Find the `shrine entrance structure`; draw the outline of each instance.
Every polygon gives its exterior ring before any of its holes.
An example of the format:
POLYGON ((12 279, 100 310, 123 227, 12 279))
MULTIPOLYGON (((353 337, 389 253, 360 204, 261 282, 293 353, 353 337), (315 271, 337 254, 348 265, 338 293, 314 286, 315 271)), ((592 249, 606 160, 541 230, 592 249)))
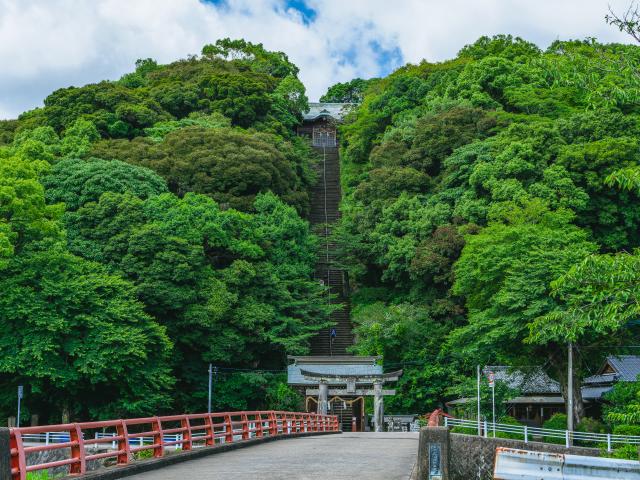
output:
POLYGON ((384 396, 395 395, 395 390, 383 388, 385 383, 397 381, 402 374, 402 370, 385 373, 379 363, 381 357, 371 356, 296 356, 288 358, 293 362, 288 366, 288 383, 305 395, 305 411, 337 415, 344 431, 364 431, 369 429, 365 418, 365 397, 373 397, 374 410, 372 430, 383 431, 384 408, 384 396))

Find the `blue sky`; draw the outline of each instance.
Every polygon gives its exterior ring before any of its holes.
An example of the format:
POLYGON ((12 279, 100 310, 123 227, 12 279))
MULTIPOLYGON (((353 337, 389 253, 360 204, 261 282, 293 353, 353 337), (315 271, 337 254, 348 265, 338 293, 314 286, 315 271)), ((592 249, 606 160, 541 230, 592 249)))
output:
POLYGON ((544 47, 556 39, 596 37, 603 41, 630 41, 627 37, 603 22, 609 4, 618 11, 629 5, 627 0, 264 0, 0 0, 0 118, 13 118, 21 112, 41 105, 46 95, 58 88, 118 78, 132 69, 136 59, 151 57, 163 63, 198 53, 203 45, 224 37, 241 38, 262 43, 269 49, 285 51, 299 67, 311 100, 316 100, 331 84, 355 78, 385 75, 405 62, 438 61, 453 57, 461 47, 476 40, 479 36, 507 33, 521 36, 544 47))

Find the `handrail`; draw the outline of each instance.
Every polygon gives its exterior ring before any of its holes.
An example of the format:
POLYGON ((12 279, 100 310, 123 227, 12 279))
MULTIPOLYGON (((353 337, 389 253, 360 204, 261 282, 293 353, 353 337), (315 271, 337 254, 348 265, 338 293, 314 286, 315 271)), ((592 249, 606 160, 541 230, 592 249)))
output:
MULTIPOLYGON (((611 452, 615 444, 623 444, 640 445, 640 436, 614 434, 608 433, 596 433, 534 427, 522 425, 502 424, 483 421, 481 424, 481 429, 485 437, 490 436, 493 432, 514 433, 522 435, 525 444, 534 437, 540 437, 553 438, 563 439, 567 448, 572 444, 571 440, 577 440, 583 442, 606 445, 607 451, 611 452)), ((445 426, 472 428, 477 431, 478 424, 477 420, 470 420, 451 418, 444 418, 445 426)))
POLYGON ((87 472, 87 461, 115 457, 117 465, 125 465, 132 462, 134 453, 150 450, 155 458, 164 456, 166 447, 185 450, 196 448, 211 447, 224 443, 230 443, 268 436, 289 435, 301 432, 339 432, 338 416, 279 411, 242 411, 217 413, 191 414, 100 421, 14 428, 10 428, 10 452, 12 480, 25 480, 28 472, 64 466, 68 466, 70 475, 81 475, 87 472), (32 465, 26 465, 26 454, 51 450, 60 450, 70 452, 69 458, 32 465), (100 444, 106 445, 106 451, 98 453, 89 449, 100 444), (43 440, 45 444, 33 445, 33 440, 43 440))

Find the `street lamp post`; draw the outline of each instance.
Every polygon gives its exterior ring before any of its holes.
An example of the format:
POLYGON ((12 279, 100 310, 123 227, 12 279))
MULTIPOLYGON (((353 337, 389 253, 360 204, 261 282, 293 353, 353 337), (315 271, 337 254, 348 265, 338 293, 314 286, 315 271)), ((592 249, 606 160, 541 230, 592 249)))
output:
POLYGON ((23 386, 19 384, 17 392, 18 399, 17 408, 17 412, 16 427, 20 427, 21 404, 21 400, 23 397, 23 386))

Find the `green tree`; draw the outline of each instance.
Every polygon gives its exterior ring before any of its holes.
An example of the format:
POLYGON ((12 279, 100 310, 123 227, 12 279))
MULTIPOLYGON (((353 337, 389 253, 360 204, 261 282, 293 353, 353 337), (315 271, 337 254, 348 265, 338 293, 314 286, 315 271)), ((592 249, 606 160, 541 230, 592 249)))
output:
MULTIPOLYGON (((69 254, 60 243, 38 251, 29 251, 17 256, 2 269, 0 277, 0 315, 2 327, 0 342, 4 354, 0 363, 0 381, 5 391, 13 391, 17 384, 27 385, 31 408, 51 422, 58 423, 61 415, 69 414, 76 419, 150 415, 169 407, 171 403, 170 389, 173 382, 168 366, 171 346, 163 328, 144 313, 142 306, 136 299, 133 285, 118 276, 108 274, 102 266, 69 254)), ((5 412, 13 407, 13 399, 4 398, 5 412)))
POLYGON ((308 225, 295 212, 270 193, 256 198, 255 213, 251 215, 231 210, 222 210, 208 197, 190 193, 180 199, 171 194, 162 194, 143 200, 128 194, 104 193, 100 199, 66 215, 70 249, 74 253, 106 265, 115 273, 123 275, 135 285, 137 296, 151 315, 166 328, 175 345, 172 365, 179 382, 176 403, 188 409, 199 408, 191 392, 197 392, 207 363, 214 362, 219 365, 281 367, 287 354, 306 353, 310 337, 327 324, 329 310, 324 289, 312 279, 317 241, 310 234, 308 225))
POLYGON ((320 102, 339 103, 358 103, 362 102, 365 90, 371 82, 375 81, 375 79, 365 80, 360 78, 356 78, 348 82, 338 83, 328 88, 327 92, 320 98, 320 102))
POLYGON ((63 160, 54 165, 48 173, 41 179, 46 191, 47 202, 51 204, 64 203, 67 211, 74 211, 89 202, 97 202, 104 192, 130 193, 142 199, 167 191, 166 182, 151 170, 115 160, 103 160, 95 158, 91 158, 87 160, 73 159, 63 160))
MULTIPOLYGON (((453 331, 448 339, 451 351, 477 363, 492 364, 505 362, 509 365, 526 365, 548 363, 554 377, 559 379, 562 391, 566 392, 567 384, 564 349, 552 342, 540 346, 525 342, 532 330, 536 330, 537 319, 558 309, 558 304, 550 294, 550 283, 597 249, 596 245, 588 241, 585 231, 569 224, 574 217, 567 211, 550 211, 537 200, 523 207, 513 207, 477 234, 469 237, 455 268, 454 293, 465 297, 469 323, 453 331)), ((580 373, 581 367, 578 362, 575 370, 580 373)))
MULTIPOLYGON (((45 161, 27 156, 33 150, 22 146, 37 145, 37 140, 24 141, 13 156, 0 158, 0 243, 0 290, 4 293, 0 297, 0 343, 5 354, 0 362, 0 382, 8 389, 19 383, 29 385, 30 397, 52 421, 59 420, 58 414, 71 413, 81 418, 118 415, 147 414, 169 405, 168 389, 171 385, 172 379, 165 364, 171 347, 163 329, 144 313, 142 306, 135 298, 132 285, 118 276, 108 274, 102 266, 72 255, 66 249, 63 229, 59 220, 62 210, 58 205, 46 206, 43 186, 38 181, 38 175, 48 170, 48 165, 45 161)), ((9 399, 3 398, 3 409, 10 409, 9 399)))
POLYGON ((241 39, 232 40, 228 38, 218 40, 215 44, 205 45, 202 50, 202 55, 206 58, 222 57, 228 59, 241 65, 249 65, 252 70, 263 73, 266 73, 275 77, 284 78, 290 75, 296 76, 300 70, 290 62, 286 54, 282 52, 273 52, 265 50, 262 44, 254 44, 241 39))
MULTIPOLYGON (((551 283, 552 293, 559 301, 559 305, 544 316, 539 317, 529 325, 530 333, 527 342, 541 345, 574 343, 578 352, 582 347, 597 348, 598 356, 602 356, 614 346, 635 341, 638 337, 637 318, 640 313, 640 258, 636 255, 621 253, 614 255, 592 255, 571 267, 569 271, 551 283)), ((574 394, 574 415, 579 421, 584 415, 584 408, 579 387, 574 394)), ((578 355, 574 385, 579 385, 583 376, 580 359, 578 355)))
POLYGON ((252 133, 226 128, 207 128, 199 126, 191 126, 172 131, 159 143, 141 137, 132 141, 120 140, 99 142, 93 148, 92 155, 107 159, 117 159, 148 168, 156 172, 166 180, 170 190, 181 197, 190 191, 208 195, 221 204, 229 207, 247 211, 252 209, 252 205, 258 193, 271 190, 303 213, 308 207, 308 188, 312 180, 310 151, 297 141, 289 142, 277 136, 264 133, 252 133))

